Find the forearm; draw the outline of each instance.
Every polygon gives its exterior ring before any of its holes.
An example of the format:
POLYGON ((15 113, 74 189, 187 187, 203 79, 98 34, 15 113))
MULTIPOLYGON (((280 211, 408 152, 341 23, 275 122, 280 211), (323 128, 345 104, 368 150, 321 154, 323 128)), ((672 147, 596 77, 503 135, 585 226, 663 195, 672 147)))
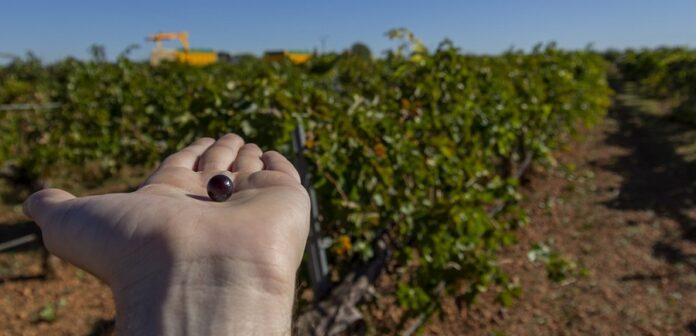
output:
POLYGON ((276 286, 271 290, 255 281, 200 281, 204 279, 215 279, 209 275, 203 275, 193 271, 183 280, 179 277, 165 281, 148 281, 149 287, 129 288, 114 292, 117 313, 116 320, 117 335, 290 335, 294 290, 293 286, 276 286))
POLYGON ((197 290, 190 288, 173 288, 169 297, 163 303, 142 301, 130 303, 121 301, 117 303, 116 331, 118 335, 290 335, 292 308, 292 297, 280 298, 251 290, 244 293, 226 293, 220 290, 201 293, 210 289, 201 288, 197 290))

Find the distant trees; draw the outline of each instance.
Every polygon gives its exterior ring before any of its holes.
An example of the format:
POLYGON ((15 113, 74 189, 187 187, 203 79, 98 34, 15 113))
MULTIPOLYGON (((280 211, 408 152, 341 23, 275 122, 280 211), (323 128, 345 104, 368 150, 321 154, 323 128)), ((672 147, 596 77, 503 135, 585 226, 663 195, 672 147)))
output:
POLYGON ((90 54, 92 60, 95 62, 101 63, 106 62, 107 58, 105 45, 97 44, 96 43, 91 45, 88 49, 88 53, 90 54))
POLYGON ((350 48, 347 52, 352 55, 364 58, 370 58, 372 57, 372 53, 369 47, 365 44, 361 42, 355 42, 350 48))

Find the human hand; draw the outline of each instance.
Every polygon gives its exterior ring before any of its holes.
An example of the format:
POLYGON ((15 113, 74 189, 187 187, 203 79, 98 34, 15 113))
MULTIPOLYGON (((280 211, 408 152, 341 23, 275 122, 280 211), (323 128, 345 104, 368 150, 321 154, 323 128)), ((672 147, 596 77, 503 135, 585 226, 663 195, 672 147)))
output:
POLYGON ((262 152, 255 144, 247 144, 237 135, 229 134, 217 140, 203 138, 165 159, 158 169, 134 192, 76 198, 67 192, 56 189, 42 190, 30 196, 24 204, 25 212, 40 225, 47 250, 103 279, 112 289, 117 308, 116 329, 125 334, 289 334, 296 271, 300 264, 308 231, 310 204, 297 172, 290 162, 277 152, 262 152), (213 202, 208 198, 206 187, 209 178, 219 174, 226 174, 234 181, 235 191, 226 202, 213 202))

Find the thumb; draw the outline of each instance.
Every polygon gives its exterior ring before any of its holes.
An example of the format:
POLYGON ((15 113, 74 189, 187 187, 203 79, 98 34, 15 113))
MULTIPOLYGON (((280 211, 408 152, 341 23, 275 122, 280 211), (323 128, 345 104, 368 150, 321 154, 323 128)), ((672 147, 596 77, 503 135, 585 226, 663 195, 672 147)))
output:
POLYGON ((92 253, 85 252, 92 251, 96 242, 85 241, 79 234, 84 223, 73 218, 75 214, 72 210, 79 205, 69 201, 74 200, 75 196, 65 191, 58 189, 44 189, 29 196, 23 204, 24 213, 33 219, 41 229, 44 245, 49 252, 82 268, 98 276, 99 268, 94 265, 99 265, 100 260, 92 253))
MULTIPOLYGON (((85 203, 80 203, 79 199, 75 202, 69 202, 76 199, 74 195, 59 189, 44 189, 29 196, 23 205, 24 212, 36 222, 41 229, 44 244, 47 250, 57 256, 104 279, 105 272, 104 265, 108 265, 103 262, 101 255, 94 251, 100 251, 102 241, 95 239, 93 235, 85 236, 84 231, 86 222, 81 218, 82 214, 75 210, 85 203)), ((89 231, 92 235, 95 231, 89 231)))
POLYGON ((64 202, 75 198, 75 196, 65 191, 58 189, 44 189, 33 194, 28 197, 23 204, 23 210, 25 214, 35 220, 39 226, 43 228, 46 225, 51 221, 61 220, 59 219, 63 216, 59 216, 64 209, 61 205, 64 202))

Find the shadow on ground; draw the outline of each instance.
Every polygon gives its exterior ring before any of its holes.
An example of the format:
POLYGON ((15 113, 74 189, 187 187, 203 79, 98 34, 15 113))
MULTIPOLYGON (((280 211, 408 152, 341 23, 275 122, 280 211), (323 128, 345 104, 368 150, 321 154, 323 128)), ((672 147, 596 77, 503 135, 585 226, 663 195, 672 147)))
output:
POLYGON ((609 169, 621 175, 624 179, 618 196, 605 204, 612 208, 626 210, 652 210, 660 217, 670 218, 678 222, 681 228, 681 238, 696 243, 696 219, 689 216, 688 212, 696 206, 696 162, 689 162, 675 150, 681 143, 674 139, 681 133, 690 132, 688 127, 671 121, 666 117, 648 113, 635 104, 627 104, 625 100, 617 99, 616 104, 610 113, 613 118, 618 121, 619 130, 608 137, 607 143, 626 149, 630 153, 604 168, 609 169))
MULTIPOLYGON (((606 140, 608 144, 622 148, 627 154, 602 167, 622 176, 623 181, 615 197, 605 202, 605 206, 618 210, 653 211, 657 220, 672 220, 678 224, 678 232, 664 230, 661 239, 652 244, 652 256, 672 265, 680 264, 685 265, 688 272, 696 272, 696 254, 685 251, 684 247, 696 243, 696 161, 689 161, 677 149, 685 145, 696 143, 696 137, 688 136, 695 131, 688 126, 671 121, 669 117, 645 110, 637 100, 623 97, 616 100, 609 116, 617 121, 618 130, 609 134, 606 140)), ((620 281, 654 281, 669 277, 675 277, 683 274, 635 274, 622 277, 620 281)), ((696 335, 696 321, 692 321, 685 329, 696 335)), ((633 221, 628 221, 627 225, 638 225, 633 221)))
POLYGON ((112 319, 100 319, 92 326, 92 330, 89 332, 88 336, 108 336, 114 334, 115 325, 115 321, 112 319))

